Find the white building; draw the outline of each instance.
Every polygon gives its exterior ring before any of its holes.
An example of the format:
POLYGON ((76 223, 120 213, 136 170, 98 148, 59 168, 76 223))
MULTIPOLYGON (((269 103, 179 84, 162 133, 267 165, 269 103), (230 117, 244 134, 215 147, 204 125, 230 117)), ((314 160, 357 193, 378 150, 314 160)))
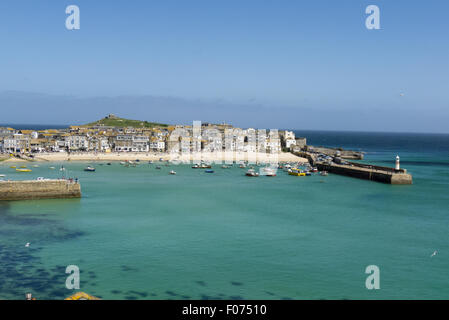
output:
POLYGON ((72 136, 65 137, 66 145, 71 150, 88 150, 89 148, 89 142, 87 136, 74 135, 72 136))
POLYGON ((285 130, 287 131, 281 131, 281 135, 283 139, 283 143, 284 143, 286 148, 293 148, 295 145, 296 147, 296 142, 295 133, 292 131, 285 130))
POLYGON ((102 152, 110 151, 110 146, 107 138, 96 138, 89 140, 89 150, 92 150, 102 152))
POLYGON ((20 134, 15 134, 11 137, 5 138, 3 142, 3 149, 5 152, 20 153, 24 152, 29 151, 30 147, 30 141, 29 137, 25 136, 24 135, 19 133, 20 134))
POLYGON ((284 139, 287 140, 295 140, 295 133, 292 131, 285 130, 283 136, 284 134, 284 139))
POLYGON ((296 139, 286 139, 285 142, 286 148, 290 148, 296 146, 296 139))
POLYGON ((56 140, 53 146, 50 147, 52 151, 57 151, 55 152, 64 151, 67 149, 68 145, 68 141, 66 140, 56 140))
POLYGON ((161 152, 165 150, 165 142, 163 141, 153 141, 149 143, 149 146, 150 150, 154 151, 158 151, 161 152))
POLYGON ((149 152, 149 137, 145 136, 129 135, 118 135, 115 139, 115 151, 120 152, 149 152))

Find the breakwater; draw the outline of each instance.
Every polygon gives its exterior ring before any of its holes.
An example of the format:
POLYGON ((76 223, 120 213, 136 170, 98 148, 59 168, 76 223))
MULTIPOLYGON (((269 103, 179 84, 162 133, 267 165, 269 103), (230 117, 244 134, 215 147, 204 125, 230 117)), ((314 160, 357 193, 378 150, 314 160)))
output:
POLYGON ((316 162, 315 165, 321 171, 329 171, 327 172, 368 180, 397 185, 412 184, 412 176, 406 172, 408 171, 404 169, 395 170, 394 168, 348 162, 345 164, 341 164, 320 162, 316 162))
POLYGON ((335 156, 334 161, 318 161, 316 154, 308 152, 300 152, 295 154, 295 155, 306 158, 312 166, 316 166, 321 171, 327 171, 331 173, 379 182, 398 185, 411 184, 413 183, 412 175, 408 173, 406 169, 401 169, 397 170, 394 168, 360 163, 345 161, 343 162, 335 156), (339 163, 333 162, 338 160, 339 163))
POLYGON ((79 183, 73 180, 67 179, 59 179, 57 180, 38 180, 16 181, 0 181, 0 200, 20 200, 43 199, 79 198, 81 197, 81 187, 79 183))
POLYGON ((364 156, 364 153, 360 151, 346 150, 339 148, 315 147, 317 146, 307 146, 304 151, 315 153, 320 153, 325 154, 331 156, 338 156, 344 159, 359 160, 363 160, 364 156))

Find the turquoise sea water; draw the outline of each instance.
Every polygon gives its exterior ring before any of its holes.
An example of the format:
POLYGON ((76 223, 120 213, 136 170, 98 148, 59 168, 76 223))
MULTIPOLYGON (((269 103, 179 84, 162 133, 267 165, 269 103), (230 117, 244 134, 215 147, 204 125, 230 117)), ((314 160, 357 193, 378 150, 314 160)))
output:
MULTIPOLYGON (((337 134, 308 132, 311 144, 359 148, 367 151, 365 161, 392 166, 397 152, 401 157, 402 165, 413 174, 414 184, 410 186, 393 186, 335 175, 304 177, 294 177, 280 171, 277 177, 247 178, 241 168, 223 169, 216 165, 214 175, 186 165, 164 167, 160 170, 146 163, 127 168, 115 163, 110 166, 95 164, 97 171, 92 173, 82 171, 88 163, 64 163, 68 175, 81 179, 83 199, 0 202, 0 299, 23 299, 25 292, 31 292, 39 299, 60 299, 74 293, 65 288, 65 266, 75 264, 81 269, 81 291, 108 299, 449 299, 449 136, 419 135, 418 139, 395 134, 380 137, 371 134, 364 138, 355 133, 337 134), (372 264, 380 267, 380 290, 366 290, 365 285, 365 267, 372 264), (172 168, 177 171, 176 177, 168 174, 172 168), (439 254, 430 257, 436 249, 439 254)), ((60 172, 48 168, 62 163, 42 163, 30 173, 17 173, 6 164, 0 163, 0 173, 12 178, 60 177, 60 172)))

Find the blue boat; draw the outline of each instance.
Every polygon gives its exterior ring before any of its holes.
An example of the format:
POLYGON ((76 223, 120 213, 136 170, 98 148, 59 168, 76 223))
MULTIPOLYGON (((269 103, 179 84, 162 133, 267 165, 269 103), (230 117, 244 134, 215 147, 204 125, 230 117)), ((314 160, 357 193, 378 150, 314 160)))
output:
POLYGON ((205 170, 206 173, 214 173, 214 170, 205 170))

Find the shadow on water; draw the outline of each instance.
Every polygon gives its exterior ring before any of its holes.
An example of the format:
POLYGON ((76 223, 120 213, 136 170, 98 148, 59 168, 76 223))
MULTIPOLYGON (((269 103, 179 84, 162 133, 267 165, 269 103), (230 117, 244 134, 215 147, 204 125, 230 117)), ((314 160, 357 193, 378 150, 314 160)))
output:
MULTIPOLYGON (((66 272, 66 266, 58 265, 51 268, 46 267, 38 254, 46 244, 56 242, 72 240, 85 234, 82 232, 68 229, 60 221, 51 219, 46 215, 29 215, 25 212, 11 213, 11 203, 1 201, 0 206, 0 236, 2 240, 0 244, 0 290, 2 298, 13 299, 25 299, 25 293, 30 292, 38 299, 62 299, 73 293, 65 288, 66 272), (26 247, 25 243, 31 238, 31 247, 26 247)), ((89 273, 90 278, 95 278, 95 273, 89 273)))

